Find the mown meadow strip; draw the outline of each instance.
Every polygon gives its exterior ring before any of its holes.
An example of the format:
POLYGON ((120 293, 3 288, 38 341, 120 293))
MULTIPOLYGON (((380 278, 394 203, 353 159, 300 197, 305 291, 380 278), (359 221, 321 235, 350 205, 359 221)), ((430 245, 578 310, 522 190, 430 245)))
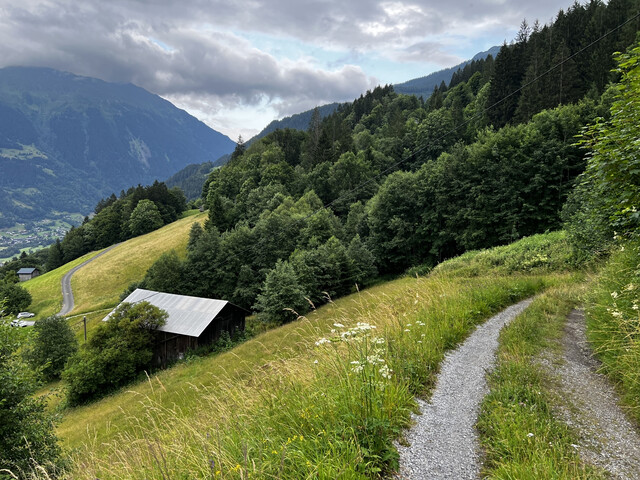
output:
POLYGON ((490 393, 484 398, 478 423, 482 445, 486 453, 484 474, 489 478, 533 480, 543 478, 566 479, 591 479, 606 478, 592 468, 582 464, 574 446, 577 442, 568 427, 554 416, 553 407, 559 401, 553 388, 554 381, 549 372, 542 364, 546 351, 557 352, 560 348, 566 316, 577 303, 579 294, 582 290, 578 277, 574 277, 563 286, 550 289, 535 299, 530 307, 501 332, 497 367, 489 377, 490 393))
POLYGON ((222 355, 196 360, 198 366, 189 377, 181 367, 163 372, 130 390, 68 413, 59 432, 69 445, 75 445, 73 478, 127 479, 131 478, 373 478, 388 475, 397 467, 397 453, 392 445, 408 424, 415 394, 428 394, 445 352, 463 340, 478 323, 510 304, 533 294, 562 277, 431 278, 401 279, 337 301, 298 321, 262 335, 222 355))

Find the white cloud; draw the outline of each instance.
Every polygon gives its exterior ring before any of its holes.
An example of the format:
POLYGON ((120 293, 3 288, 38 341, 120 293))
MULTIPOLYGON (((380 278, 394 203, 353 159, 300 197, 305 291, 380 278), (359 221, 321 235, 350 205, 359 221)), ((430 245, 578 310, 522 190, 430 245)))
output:
POLYGON ((270 115, 288 115, 322 103, 352 99, 374 85, 376 75, 355 63, 364 58, 370 70, 375 57, 402 67, 402 63, 449 66, 460 61, 460 41, 473 45, 474 38, 496 36, 498 44, 511 37, 522 19, 548 21, 566 1, 541 0, 537 2, 484 0, 443 2, 432 0, 399 1, 329 0, 250 0, 231 2, 227 0, 86 0, 82 2, 71 0, 0 0, 0 66, 17 65, 47 66, 112 81, 131 82, 179 103, 215 128, 226 120, 231 126, 216 129, 247 131, 262 127, 257 122, 270 115), (300 54, 286 57, 246 38, 251 33, 270 36, 276 44, 280 37, 290 44, 299 43, 300 54), (256 109, 261 113, 251 116, 250 109, 256 109), (249 123, 244 127, 235 125, 245 120, 249 123))

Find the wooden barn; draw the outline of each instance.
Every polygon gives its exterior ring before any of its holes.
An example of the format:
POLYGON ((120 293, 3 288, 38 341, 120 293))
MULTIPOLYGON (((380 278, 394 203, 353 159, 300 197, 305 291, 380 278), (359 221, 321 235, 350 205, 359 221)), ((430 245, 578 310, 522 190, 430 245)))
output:
POLYGON ((22 282, 29 280, 36 277, 40 275, 40 271, 36 268, 20 268, 17 272, 18 278, 19 276, 19 281, 22 282))
MULTIPOLYGON (((250 312, 227 301, 158 292, 142 289, 136 289, 122 302, 135 303, 145 301, 167 312, 168 316, 165 325, 159 328, 159 333, 154 350, 153 364, 157 366, 163 366, 184 356, 187 351, 210 344, 219 339, 224 330, 232 334, 245 328, 245 318, 250 312)), ((103 320, 108 320, 111 313, 103 320)))

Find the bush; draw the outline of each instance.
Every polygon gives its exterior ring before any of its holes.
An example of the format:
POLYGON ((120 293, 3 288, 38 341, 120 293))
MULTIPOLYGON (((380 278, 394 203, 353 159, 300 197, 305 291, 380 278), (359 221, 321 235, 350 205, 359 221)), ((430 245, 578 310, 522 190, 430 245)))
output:
POLYGON ((25 289, 19 285, 10 283, 5 284, 0 284, 0 300, 5 299, 6 303, 4 309, 6 314, 14 315, 28 308, 32 301, 31 294, 25 289))
POLYGON ((107 322, 102 323, 87 343, 69 361, 62 375, 67 387, 67 400, 70 405, 76 405, 101 396, 126 384, 135 378, 142 371, 150 366, 156 329, 164 324, 168 314, 147 302, 141 302, 136 304, 123 303, 116 309, 107 322))
POLYGON ((65 319, 59 316, 51 316, 46 318, 36 321, 34 325, 34 335, 32 343, 30 347, 25 354, 27 361, 31 364, 34 369, 41 369, 44 379, 48 381, 59 378, 69 357, 77 352, 77 341, 73 332, 65 319))
POLYGON ((5 322, 0 323, 0 468, 7 468, 22 479, 38 465, 50 474, 54 474, 61 466, 61 454, 54 431, 53 417, 46 411, 45 398, 33 396, 37 388, 37 373, 30 369, 16 353, 20 346, 18 336, 22 334, 21 329, 12 328, 5 322))

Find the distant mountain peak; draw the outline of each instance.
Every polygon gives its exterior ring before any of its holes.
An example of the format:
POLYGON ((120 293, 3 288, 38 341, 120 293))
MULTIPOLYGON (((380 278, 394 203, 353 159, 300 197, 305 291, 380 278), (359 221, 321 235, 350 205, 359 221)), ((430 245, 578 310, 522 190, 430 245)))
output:
POLYGON ((136 184, 147 184, 170 176, 189 164, 212 161, 233 151, 235 142, 162 98, 130 83, 115 83, 43 67, 5 67, 0 70, 0 213, 0 226, 12 225, 16 220, 27 221, 50 217, 57 212, 89 213, 99 199, 136 184))

